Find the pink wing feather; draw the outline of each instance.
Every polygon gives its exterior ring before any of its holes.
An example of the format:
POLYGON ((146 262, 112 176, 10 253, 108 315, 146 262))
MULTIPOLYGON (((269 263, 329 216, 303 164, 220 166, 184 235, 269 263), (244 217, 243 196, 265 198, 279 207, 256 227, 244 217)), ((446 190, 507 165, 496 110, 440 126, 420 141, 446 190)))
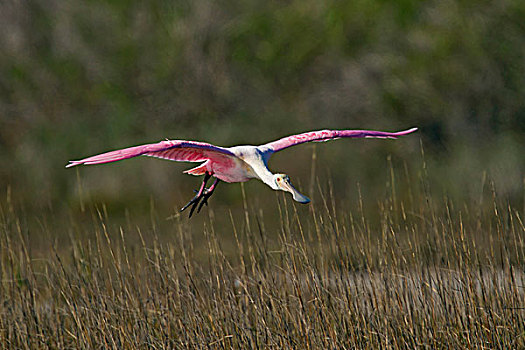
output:
POLYGON ((136 146, 109 152, 93 156, 81 160, 71 161, 65 168, 83 164, 87 165, 109 163, 143 155, 176 161, 197 162, 211 160, 219 162, 231 162, 231 157, 236 157, 233 153, 226 149, 202 142, 174 140, 166 140, 158 143, 136 146))
POLYGON ((308 132, 300 134, 289 136, 266 144, 261 147, 271 151, 276 152, 292 146, 308 142, 322 142, 342 138, 388 138, 395 139, 400 136, 406 135, 414 132, 418 130, 417 128, 412 128, 404 131, 394 132, 389 132, 366 130, 324 130, 308 132))

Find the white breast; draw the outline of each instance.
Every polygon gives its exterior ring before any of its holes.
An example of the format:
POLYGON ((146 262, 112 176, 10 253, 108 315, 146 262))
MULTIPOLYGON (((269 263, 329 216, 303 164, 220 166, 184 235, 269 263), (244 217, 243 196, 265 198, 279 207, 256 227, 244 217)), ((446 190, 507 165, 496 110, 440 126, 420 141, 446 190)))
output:
POLYGON ((261 180, 266 183, 272 178, 273 174, 268 170, 267 165, 267 161, 269 154, 265 153, 255 146, 248 145, 246 146, 237 146, 229 148, 229 150, 245 163, 244 167, 246 171, 247 176, 251 178, 256 178, 261 180))

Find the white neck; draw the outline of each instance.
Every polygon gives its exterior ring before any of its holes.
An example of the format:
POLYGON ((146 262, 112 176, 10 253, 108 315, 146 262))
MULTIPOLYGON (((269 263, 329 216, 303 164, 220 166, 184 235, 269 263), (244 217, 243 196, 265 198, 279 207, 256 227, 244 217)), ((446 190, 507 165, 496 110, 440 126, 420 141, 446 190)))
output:
POLYGON ((274 178, 274 174, 268 170, 265 166, 260 166, 258 167, 253 167, 253 169, 260 180, 266 184, 270 187, 275 190, 279 189, 276 184, 274 178))

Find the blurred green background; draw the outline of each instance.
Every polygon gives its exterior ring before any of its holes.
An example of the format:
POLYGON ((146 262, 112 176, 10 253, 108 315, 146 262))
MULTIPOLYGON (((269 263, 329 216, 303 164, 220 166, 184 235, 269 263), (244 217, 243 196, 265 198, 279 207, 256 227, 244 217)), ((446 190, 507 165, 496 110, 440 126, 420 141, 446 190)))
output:
MULTIPOLYGON (((389 178, 389 154, 394 168, 420 172, 424 160, 427 164, 429 182, 448 195, 466 201, 478 198, 485 182, 492 181, 498 193, 517 205, 523 206, 525 161, 525 2, 518 0, 484 1, 386 1, 382 0, 328 1, 309 0, 293 1, 95 1, 68 0, 24 1, 5 0, 0 3, 0 178, 2 192, 7 192, 30 213, 49 207, 58 213, 87 200, 117 208, 139 208, 148 211, 152 197, 157 207, 172 208, 183 206, 201 180, 180 173, 192 164, 178 164, 144 158, 108 165, 65 170, 67 161, 122 147, 158 141, 165 138, 199 140, 223 146, 264 143, 286 135, 309 130, 359 128, 393 131, 418 126, 421 132, 396 141, 374 140, 343 140, 324 144, 304 145, 273 156, 270 170, 287 173, 303 192, 310 195, 312 165, 321 184, 332 181, 335 194, 341 198, 354 195, 358 181, 369 202, 383 193, 389 178)), ((234 209, 243 207, 240 185, 223 185, 209 203, 234 209)), ((262 184, 248 183, 245 190, 250 200, 275 202, 275 195, 262 184)))

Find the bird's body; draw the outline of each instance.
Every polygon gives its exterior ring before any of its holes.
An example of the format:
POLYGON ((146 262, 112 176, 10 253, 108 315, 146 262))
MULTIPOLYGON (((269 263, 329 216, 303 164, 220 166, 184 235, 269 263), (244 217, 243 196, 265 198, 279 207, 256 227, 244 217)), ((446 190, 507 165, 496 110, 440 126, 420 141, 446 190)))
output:
POLYGON ((204 180, 197 194, 182 210, 193 204, 190 216, 201 200, 198 210, 205 204, 220 180, 228 183, 243 182, 255 178, 260 180, 275 190, 282 190, 292 193, 294 200, 303 203, 308 203, 309 199, 297 191, 291 184, 287 175, 281 174, 273 174, 268 168, 268 160, 272 154, 288 147, 310 141, 321 142, 342 138, 396 138, 416 131, 417 127, 407 130, 393 133, 389 132, 362 130, 325 130, 315 131, 289 136, 260 146, 246 145, 230 147, 220 147, 202 142, 178 140, 167 140, 152 144, 142 145, 104 153, 76 161, 72 161, 65 167, 70 167, 83 164, 99 164, 113 162, 142 155, 175 161, 200 162, 198 166, 184 172, 193 175, 205 175, 204 180), (209 189, 205 188, 206 183, 211 176, 217 178, 209 189))
POLYGON ((272 153, 267 151, 263 151, 256 146, 248 145, 244 145, 242 146, 235 146, 228 149, 237 156, 238 162, 234 169, 220 169, 216 176, 220 179, 226 182, 244 182, 254 178, 263 181, 273 175, 267 168, 267 161, 272 153))

